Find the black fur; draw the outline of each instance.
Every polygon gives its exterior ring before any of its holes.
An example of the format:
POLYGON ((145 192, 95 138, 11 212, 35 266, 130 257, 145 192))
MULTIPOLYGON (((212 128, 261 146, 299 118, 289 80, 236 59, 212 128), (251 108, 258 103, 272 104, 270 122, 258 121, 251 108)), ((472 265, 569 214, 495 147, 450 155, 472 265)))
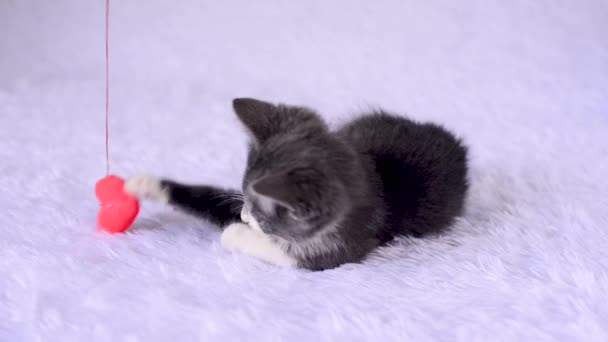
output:
POLYGON ((467 190, 467 151, 461 142, 445 129, 435 124, 421 123, 381 111, 365 114, 334 132, 330 131, 320 117, 313 111, 304 107, 276 105, 253 99, 235 99, 233 104, 237 115, 253 136, 246 173, 244 177, 242 197, 235 191, 226 191, 206 186, 188 186, 165 180, 162 184, 170 193, 170 202, 221 225, 239 220, 240 211, 244 203, 249 214, 254 217, 263 231, 276 239, 301 267, 316 270, 331 268, 344 263, 360 261, 374 248, 398 235, 409 234, 416 236, 437 232, 449 226, 462 211, 467 190))
POLYGON ((169 203, 188 212, 202 217, 222 227, 226 225, 240 220, 240 213, 242 206, 242 196, 236 191, 232 191, 209 186, 199 185, 188 185, 182 184, 169 180, 161 180, 161 186, 169 192, 169 203))

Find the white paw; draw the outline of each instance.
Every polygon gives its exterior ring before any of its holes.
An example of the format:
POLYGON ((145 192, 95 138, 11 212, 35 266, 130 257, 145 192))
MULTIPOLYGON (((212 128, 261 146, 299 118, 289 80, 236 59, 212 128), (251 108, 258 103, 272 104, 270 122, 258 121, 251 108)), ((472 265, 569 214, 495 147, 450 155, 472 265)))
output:
POLYGON ((251 230, 251 229, 247 224, 243 223, 232 223, 224 229, 223 233, 221 234, 220 241, 222 247, 229 250, 240 250, 247 242, 247 238, 251 230))
POLYGON ((160 179, 156 177, 147 175, 136 175, 126 180, 124 189, 127 192, 140 199, 149 199, 161 202, 168 202, 169 198, 168 190, 162 188, 160 179))
POLYGON ((254 230, 244 223, 232 223, 225 228, 221 236, 220 240, 222 247, 229 250, 236 251, 258 258, 269 263, 281 266, 297 266, 297 261, 287 254, 278 244, 274 242, 272 238, 262 232, 254 230))

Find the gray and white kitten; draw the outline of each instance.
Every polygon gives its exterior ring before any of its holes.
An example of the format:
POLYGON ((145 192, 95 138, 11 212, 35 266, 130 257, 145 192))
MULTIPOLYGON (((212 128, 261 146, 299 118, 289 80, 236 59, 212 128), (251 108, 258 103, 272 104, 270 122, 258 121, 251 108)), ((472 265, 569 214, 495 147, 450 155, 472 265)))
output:
POLYGON ((233 101, 234 111, 252 136, 245 175, 242 184, 242 192, 221 189, 204 185, 187 185, 150 176, 136 176, 127 180, 126 189, 138 197, 164 201, 224 227, 220 242, 224 247, 251 255, 273 264, 295 266, 313 270, 321 270, 363 260, 373 249, 399 235, 421 236, 447 228, 462 211, 467 189, 467 150, 458 139, 440 126, 429 123, 422 124, 381 111, 364 114, 335 131, 330 130, 317 113, 305 107, 273 104, 250 98, 238 98, 233 101))

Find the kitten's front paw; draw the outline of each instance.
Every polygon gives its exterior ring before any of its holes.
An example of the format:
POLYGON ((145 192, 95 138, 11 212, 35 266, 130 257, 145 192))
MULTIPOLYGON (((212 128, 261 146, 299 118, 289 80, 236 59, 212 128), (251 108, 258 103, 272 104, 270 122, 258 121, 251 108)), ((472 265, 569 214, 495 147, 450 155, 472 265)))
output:
POLYGON ((156 177, 148 175, 137 175, 127 179, 124 187, 125 191, 140 199, 149 199, 161 202, 168 202, 169 196, 167 189, 164 189, 160 179, 156 177))
POLYGON ((240 222, 234 223, 225 228, 221 236, 220 240, 222 247, 229 250, 236 251, 252 256, 273 264, 281 266, 297 266, 297 261, 286 253, 281 246, 277 245, 270 237, 261 232, 254 230, 246 224, 240 222))
POLYGON ((222 247, 228 250, 241 250, 244 243, 247 239, 247 237, 251 232, 251 228, 247 224, 238 222, 239 223, 233 223, 226 227, 220 237, 220 242, 222 247))

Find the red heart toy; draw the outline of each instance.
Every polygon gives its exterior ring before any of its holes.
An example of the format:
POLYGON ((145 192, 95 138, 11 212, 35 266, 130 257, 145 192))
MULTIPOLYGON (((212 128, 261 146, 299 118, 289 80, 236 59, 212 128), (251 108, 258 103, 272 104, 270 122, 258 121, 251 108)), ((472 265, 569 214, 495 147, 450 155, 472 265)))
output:
POLYGON ((124 180, 119 177, 113 175, 109 175, 99 180, 98 180, 95 186, 95 194, 100 203, 100 207, 97 218, 97 223, 100 229, 110 233, 124 232, 134 221, 139 211, 139 203, 137 198, 124 191, 124 180))

